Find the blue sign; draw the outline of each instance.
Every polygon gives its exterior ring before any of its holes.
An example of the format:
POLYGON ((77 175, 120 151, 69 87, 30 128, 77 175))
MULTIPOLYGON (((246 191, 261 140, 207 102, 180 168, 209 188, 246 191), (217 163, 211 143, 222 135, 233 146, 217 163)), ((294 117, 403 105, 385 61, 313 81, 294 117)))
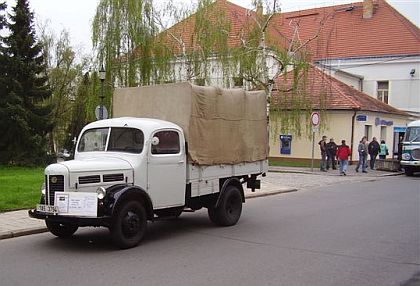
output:
POLYGON ((406 132, 406 127, 394 127, 394 133, 406 132))
POLYGON ((393 121, 389 121, 382 119, 381 120, 378 116, 376 119, 375 117, 375 126, 381 125, 386 126, 391 126, 393 125, 393 121))
POLYGON ((357 115, 356 117, 356 121, 365 122, 367 121, 367 115, 357 115))

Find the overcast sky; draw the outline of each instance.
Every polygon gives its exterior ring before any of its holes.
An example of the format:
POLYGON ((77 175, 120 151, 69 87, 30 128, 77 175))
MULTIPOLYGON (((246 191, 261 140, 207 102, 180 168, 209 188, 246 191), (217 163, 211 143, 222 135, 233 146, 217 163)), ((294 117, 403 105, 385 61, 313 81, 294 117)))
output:
MULTIPOLYGON (((87 53, 91 50, 91 23, 99 0, 29 0, 31 9, 35 14, 36 22, 42 22, 49 21, 51 27, 58 32, 65 28, 70 34, 73 46, 82 49, 87 53)), ((282 11, 289 11, 340 4, 363 1, 329 0, 280 0, 282 11)), ((418 26, 420 26, 420 0, 388 0, 389 3, 418 26)), ((241 6, 249 8, 251 0, 229 0, 241 6)), ((15 5, 15 0, 7 0, 8 6, 15 5)), ((165 0, 156 0, 160 2, 165 0)), ((186 0, 178 0, 186 2, 186 0)))

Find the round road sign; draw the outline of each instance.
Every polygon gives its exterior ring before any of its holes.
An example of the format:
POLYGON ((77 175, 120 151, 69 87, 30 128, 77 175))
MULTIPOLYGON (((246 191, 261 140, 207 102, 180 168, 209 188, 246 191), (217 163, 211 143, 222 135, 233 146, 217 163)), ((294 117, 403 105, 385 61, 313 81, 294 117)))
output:
POLYGON ((312 126, 316 127, 317 126, 320 124, 320 114, 317 112, 313 112, 311 115, 311 122, 312 126))

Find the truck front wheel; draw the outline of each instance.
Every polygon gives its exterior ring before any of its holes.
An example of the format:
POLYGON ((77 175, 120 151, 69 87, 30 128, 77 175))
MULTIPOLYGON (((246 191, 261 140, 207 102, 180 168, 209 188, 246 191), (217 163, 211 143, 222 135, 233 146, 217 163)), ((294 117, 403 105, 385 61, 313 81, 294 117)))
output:
POLYGON ((404 169, 406 175, 409 176, 413 176, 414 172, 414 170, 410 167, 405 166, 404 169))
POLYGON ((116 246, 123 249, 130 248, 138 245, 144 236, 147 226, 146 212, 144 207, 141 202, 137 201, 128 201, 121 206, 115 215, 112 224, 110 228, 111 236, 116 246))
POLYGON ((238 221, 241 215, 242 209, 242 198, 241 193, 237 186, 228 186, 226 190, 222 194, 218 207, 214 208, 215 207, 209 207, 208 210, 209 217, 212 222, 218 225, 224 226, 228 226, 235 225, 238 221))
POLYGON ((68 238, 72 236, 77 230, 78 226, 60 223, 47 220, 45 222, 48 229, 51 233, 58 237, 63 238, 68 238))

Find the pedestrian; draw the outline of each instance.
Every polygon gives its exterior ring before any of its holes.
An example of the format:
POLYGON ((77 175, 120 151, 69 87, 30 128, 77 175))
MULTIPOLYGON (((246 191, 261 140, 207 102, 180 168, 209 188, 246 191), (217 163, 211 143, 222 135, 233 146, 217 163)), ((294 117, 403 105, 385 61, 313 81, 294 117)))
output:
POLYGON ((349 146, 346 145, 346 141, 345 140, 341 140, 342 144, 339 146, 338 147, 336 152, 336 156, 339 161, 339 167, 340 175, 342 175, 346 176, 347 169, 348 165, 348 159, 351 154, 351 150, 349 146))
POLYGON ((384 140, 381 140, 380 148, 379 153, 379 159, 381 159, 385 160, 387 155, 389 155, 388 147, 387 146, 384 140))
POLYGON ((327 171, 330 167, 330 161, 331 163, 331 168, 335 170, 336 170, 336 160, 337 144, 335 143, 333 138, 330 138, 330 143, 329 141, 326 145, 327 157, 327 171))
POLYGON ((370 169, 374 171, 376 158, 379 152, 380 145, 379 144, 376 137, 373 137, 371 142, 369 143, 368 148, 368 152, 370 156, 370 169))
POLYGON ((359 160, 358 164, 355 170, 357 171, 355 172, 359 172, 360 165, 362 167, 362 171, 363 173, 367 173, 366 169, 367 165, 367 159, 368 149, 367 138, 365 135, 361 140, 358 146, 359 160))
POLYGON ((398 148, 398 152, 397 157, 398 161, 401 161, 402 159, 403 142, 403 136, 399 136, 398 148))
POLYGON ((320 167, 320 171, 326 172, 327 171, 326 168, 327 155, 326 148, 326 142, 327 136, 322 136, 322 140, 317 143, 320 145, 321 159, 320 167))

